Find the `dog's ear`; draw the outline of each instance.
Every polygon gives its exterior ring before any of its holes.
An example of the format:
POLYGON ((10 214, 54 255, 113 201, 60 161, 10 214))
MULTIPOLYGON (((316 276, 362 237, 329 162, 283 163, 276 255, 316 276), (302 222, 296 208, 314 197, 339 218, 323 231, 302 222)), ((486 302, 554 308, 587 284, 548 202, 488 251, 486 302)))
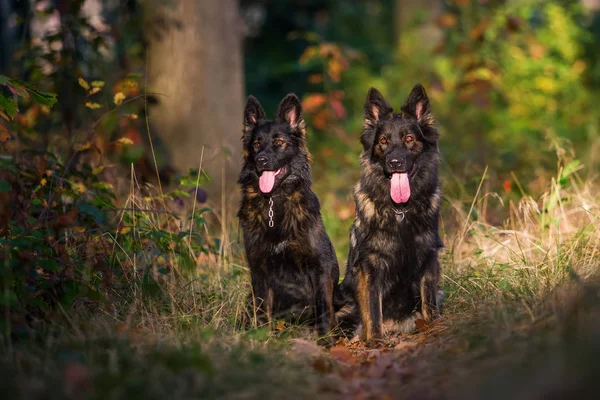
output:
POLYGON ((428 97, 424 88, 421 84, 416 84, 411 91, 405 103, 401 108, 403 115, 414 118, 425 125, 432 126, 436 123, 432 114, 428 97))
POLYGON ((258 122, 265 119, 265 113, 262 107, 257 99, 253 96, 249 96, 245 107, 244 116, 244 124, 243 135, 244 137, 255 128, 258 122))
POLYGON ((282 100, 278 108, 277 115, 277 121, 283 123, 287 123, 294 132, 302 136, 306 135, 306 124, 304 120, 301 102, 295 94, 290 93, 282 100))
POLYGON ((365 113, 364 118, 365 118, 363 128, 367 129, 375 127, 380 119, 387 119, 391 117, 393 110, 390 105, 379 91, 372 87, 368 92, 366 102, 364 108, 365 113))

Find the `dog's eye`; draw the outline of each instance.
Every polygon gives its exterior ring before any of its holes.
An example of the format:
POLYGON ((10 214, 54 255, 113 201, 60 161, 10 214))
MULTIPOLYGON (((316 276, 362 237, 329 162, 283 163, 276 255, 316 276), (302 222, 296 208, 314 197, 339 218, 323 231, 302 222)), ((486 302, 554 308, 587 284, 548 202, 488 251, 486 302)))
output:
POLYGON ((275 141, 275 145, 280 146, 282 146, 284 143, 284 141, 280 139, 278 139, 275 141))
POLYGON ((379 141, 381 145, 384 145, 388 144, 388 139, 385 137, 381 137, 379 141))
POLYGON ((256 151, 260 146, 260 143, 258 142, 254 142, 253 146, 256 151))
POLYGON ((414 141, 414 138, 411 136, 407 136, 404 138, 404 142, 407 143, 409 143, 414 141))

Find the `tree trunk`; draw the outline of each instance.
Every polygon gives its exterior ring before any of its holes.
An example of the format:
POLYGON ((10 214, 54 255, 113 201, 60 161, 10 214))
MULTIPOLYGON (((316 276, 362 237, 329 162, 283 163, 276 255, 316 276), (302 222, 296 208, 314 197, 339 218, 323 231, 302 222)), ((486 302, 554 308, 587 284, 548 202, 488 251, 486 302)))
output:
POLYGON ((240 166, 243 95, 242 21, 237 0, 177 0, 160 3, 148 0, 144 3, 147 8, 146 30, 148 42, 148 91, 158 93, 158 104, 150 109, 150 122, 164 141, 171 165, 181 173, 187 173, 190 168, 198 168, 204 147, 202 167, 213 179, 205 187, 209 202, 215 205, 223 204, 222 199, 232 199, 231 195, 237 193, 236 179, 240 166))

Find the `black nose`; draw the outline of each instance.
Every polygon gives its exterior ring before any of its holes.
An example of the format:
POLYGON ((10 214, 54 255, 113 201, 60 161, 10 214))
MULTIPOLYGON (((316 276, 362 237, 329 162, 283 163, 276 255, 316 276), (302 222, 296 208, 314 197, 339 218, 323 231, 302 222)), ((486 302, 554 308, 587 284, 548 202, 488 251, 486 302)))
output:
POLYGON ((399 171, 401 172, 405 170, 405 164, 404 160, 395 158, 393 159, 388 160, 388 165, 392 171, 399 171))
POLYGON ((263 167, 266 166, 267 162, 268 162, 268 158, 266 156, 262 155, 260 157, 259 155, 256 159, 257 164, 263 167))

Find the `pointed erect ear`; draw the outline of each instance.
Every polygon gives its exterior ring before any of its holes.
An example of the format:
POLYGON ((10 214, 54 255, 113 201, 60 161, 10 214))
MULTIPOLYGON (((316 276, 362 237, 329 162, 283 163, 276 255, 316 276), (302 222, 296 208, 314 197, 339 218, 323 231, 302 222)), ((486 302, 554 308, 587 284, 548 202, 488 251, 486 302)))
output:
POLYGON ((416 84, 413 88, 406 101, 401 108, 403 115, 414 118, 418 121, 431 126, 435 124, 435 121, 432 114, 428 97, 424 88, 421 84, 416 84))
POLYGON ((244 113, 244 136, 247 133, 252 131, 258 122, 265 119, 265 114, 263 109, 258 100, 253 96, 249 96, 247 102, 244 113))
POLYGON ((363 127, 365 129, 372 128, 376 126, 379 120, 390 118, 393 111, 392 107, 390 105, 379 91, 372 87, 368 92, 366 102, 364 107, 365 113, 365 119, 363 127))
POLYGON ((293 131, 301 135, 306 135, 306 124, 304 120, 302 108, 300 101, 295 94, 288 94, 280 103, 277 113, 277 121, 283 123, 289 124, 293 131))

